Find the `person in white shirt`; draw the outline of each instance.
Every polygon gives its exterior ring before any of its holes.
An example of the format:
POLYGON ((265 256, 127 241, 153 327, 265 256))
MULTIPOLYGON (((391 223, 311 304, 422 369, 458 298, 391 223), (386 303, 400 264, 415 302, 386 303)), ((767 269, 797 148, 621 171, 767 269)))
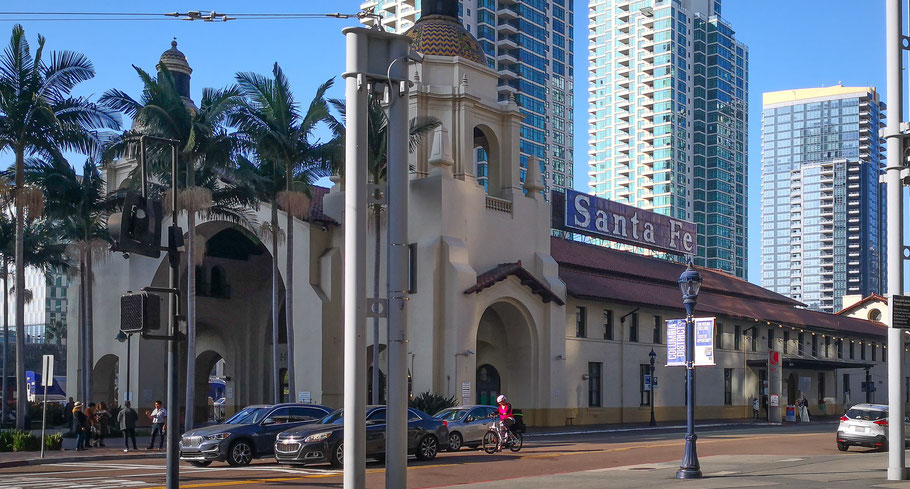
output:
POLYGON ((151 450, 154 446, 156 436, 160 436, 160 439, 158 448, 160 451, 163 447, 165 439, 164 432, 167 416, 167 410, 162 407, 161 401, 155 401, 155 409, 152 411, 146 411, 146 416, 152 421, 153 427, 151 435, 150 443, 147 449, 151 450))

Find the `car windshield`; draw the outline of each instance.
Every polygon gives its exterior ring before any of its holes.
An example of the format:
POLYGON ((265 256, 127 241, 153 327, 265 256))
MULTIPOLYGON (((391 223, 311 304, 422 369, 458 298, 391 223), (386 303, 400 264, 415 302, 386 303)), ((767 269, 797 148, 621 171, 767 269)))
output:
POLYGON ((462 419, 467 411, 468 410, 462 409, 456 409, 448 409, 441 411, 434 416, 435 418, 448 421, 453 421, 462 419))
POLYGON ((226 421, 225 424, 251 424, 259 422, 269 410, 267 408, 257 407, 249 407, 236 414, 226 421))
POLYGON ((874 421, 887 418, 887 412, 878 410, 860 409, 854 408, 847 411, 846 415, 848 418, 857 420, 874 421))
POLYGON ((322 419, 320 422, 322 424, 343 424, 343 409, 338 409, 322 419))

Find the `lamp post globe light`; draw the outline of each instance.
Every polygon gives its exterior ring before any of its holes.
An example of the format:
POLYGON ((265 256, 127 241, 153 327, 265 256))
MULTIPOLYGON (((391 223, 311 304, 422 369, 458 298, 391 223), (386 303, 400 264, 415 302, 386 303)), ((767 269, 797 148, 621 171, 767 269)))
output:
POLYGON ((654 379, 656 354, 652 348, 649 354, 650 360, 650 386, 649 384, 650 392, 649 396, 650 412, 650 419, 649 426, 656 426, 655 413, 654 415, 655 397, 654 395, 655 391, 655 384, 654 379))
POLYGON ((694 420, 695 394, 694 350, 695 336, 693 314, 702 280, 701 275, 694 269, 691 259, 686 269, 680 276, 678 282, 682 293, 686 316, 686 388, 687 410, 687 428, 685 449, 683 459, 676 475, 677 479, 688 479, 701 478, 702 474, 697 457, 696 446, 697 437, 695 433, 694 420))

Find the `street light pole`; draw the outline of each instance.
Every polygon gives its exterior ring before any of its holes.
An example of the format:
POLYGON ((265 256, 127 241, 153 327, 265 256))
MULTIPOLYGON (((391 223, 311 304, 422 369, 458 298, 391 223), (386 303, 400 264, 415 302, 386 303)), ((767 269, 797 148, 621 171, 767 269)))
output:
POLYGON ((694 419, 695 395, 694 347, 695 339, 694 309, 697 301, 697 296, 702 280, 701 275, 694 269, 691 258, 687 268, 681 275, 678 281, 683 295, 683 301, 686 312, 686 385, 687 411, 687 428, 685 449, 683 459, 676 475, 677 479, 688 479, 701 478, 702 474, 697 457, 696 446, 697 435, 695 433, 694 419))
POLYGON ((122 331, 120 331, 115 338, 120 343, 126 342, 127 346, 127 361, 126 384, 126 394, 124 397, 124 401, 131 401, 130 377, 131 361, 131 339, 132 333, 127 334, 122 331))
POLYGON ((650 384, 649 386, 650 400, 650 419, 649 426, 656 427, 656 422, 654 410, 655 404, 655 384, 654 379, 656 354, 652 348, 649 354, 650 360, 650 376, 649 380, 650 384))

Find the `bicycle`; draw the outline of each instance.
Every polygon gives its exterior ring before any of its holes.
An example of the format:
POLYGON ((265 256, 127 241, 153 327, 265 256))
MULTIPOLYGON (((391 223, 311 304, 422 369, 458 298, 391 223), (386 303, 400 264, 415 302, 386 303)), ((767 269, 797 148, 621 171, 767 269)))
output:
MULTIPOLYGON (((492 454, 500 449, 500 431, 498 425, 502 422, 498 421, 495 423, 491 424, 488 431, 484 436, 482 441, 483 449, 487 454, 492 454)), ((523 445, 523 437, 521 432, 513 429, 509 428, 507 438, 501 448, 509 448, 512 452, 516 452, 520 451, 523 445)))

